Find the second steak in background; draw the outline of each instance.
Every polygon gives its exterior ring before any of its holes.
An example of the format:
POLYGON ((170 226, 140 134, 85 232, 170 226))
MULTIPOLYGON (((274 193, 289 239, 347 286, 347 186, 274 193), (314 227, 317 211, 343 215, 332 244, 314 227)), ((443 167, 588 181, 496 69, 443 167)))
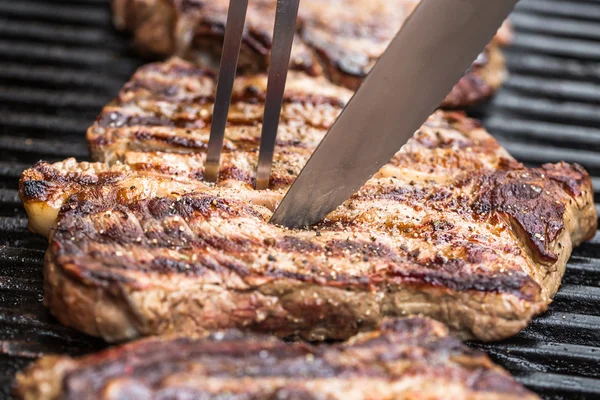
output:
MULTIPOLYGON (((289 68, 303 71, 315 76, 324 74, 331 82, 356 90, 359 85, 417 4, 418 0, 302 0, 300 4, 296 34, 289 68)), ((134 33, 136 46, 144 53, 164 57, 175 55, 188 59, 206 67, 217 68, 219 64, 229 0, 193 1, 159 0, 113 0, 115 26, 134 33)), ((495 93, 505 79, 506 71, 502 48, 511 42, 511 29, 506 22, 496 36, 474 63, 472 67, 453 89, 442 104, 443 108, 464 108, 480 102, 495 93)), ((276 0, 254 0, 249 2, 245 31, 242 42, 239 66, 243 72, 265 72, 269 64, 276 4, 276 0)))

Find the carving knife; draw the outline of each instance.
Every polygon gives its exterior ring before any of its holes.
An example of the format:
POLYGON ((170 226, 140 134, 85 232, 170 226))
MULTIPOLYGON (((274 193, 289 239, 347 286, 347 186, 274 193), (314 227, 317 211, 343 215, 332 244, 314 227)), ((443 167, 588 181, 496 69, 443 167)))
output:
POLYGON ((273 215, 270 222, 293 228, 300 228, 315 224, 351 196, 401 148, 442 101, 489 42, 518 0, 422 0, 405 22, 402 27, 349 102, 313 154, 273 215))

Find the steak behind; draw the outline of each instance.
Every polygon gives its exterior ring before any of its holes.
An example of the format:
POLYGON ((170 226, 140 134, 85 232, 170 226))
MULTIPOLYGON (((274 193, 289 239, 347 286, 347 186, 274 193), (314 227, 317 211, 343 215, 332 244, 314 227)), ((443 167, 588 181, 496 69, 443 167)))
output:
POLYGON ((142 67, 91 127, 87 135, 97 163, 77 163, 74 159, 52 165, 41 162, 24 173, 19 189, 34 231, 49 235, 50 243, 45 262, 45 303, 63 324, 112 341, 165 333, 193 334, 207 330, 238 328, 317 340, 346 338, 378 327, 384 317, 422 314, 442 321, 464 338, 499 339, 514 335, 536 315, 545 310, 558 288, 572 247, 593 236, 597 222, 589 176, 580 166, 560 163, 530 169, 517 162, 475 121, 455 112, 436 112, 395 156, 352 197, 311 230, 290 230, 267 223, 273 210, 343 106, 350 92, 299 72, 290 75, 287 86, 270 190, 253 191, 254 175, 266 81, 265 75, 246 77, 236 82, 219 179, 215 187, 201 182, 214 95, 214 78, 201 68, 175 59, 142 67))
POLYGON ((431 319, 384 320, 381 332, 361 334, 342 344, 315 346, 303 343, 284 343, 274 337, 245 334, 234 331, 213 333, 202 338, 160 338, 143 340, 107 350, 95 355, 76 358, 54 356, 42 358, 17 377, 17 394, 25 400, 92 399, 265 399, 392 400, 424 398, 431 399, 473 399, 515 400, 538 399, 503 370, 495 365, 482 353, 470 349, 448 335, 447 328, 431 319))
MULTIPOLYGON (((290 67, 316 76, 324 74, 333 82, 355 90, 417 4, 419 0, 303 0, 300 4, 296 36, 293 44, 290 67)), ((229 0, 113 0, 114 20, 118 28, 134 33, 136 46, 145 52, 163 57, 176 55, 213 68, 218 66, 222 47, 229 0)), ((502 49, 511 41, 511 31, 507 22, 442 104, 446 108, 465 107, 479 102, 493 94, 505 79, 506 71, 502 49)), ((249 4, 239 63, 240 69, 244 72, 254 73, 266 71, 269 64, 276 4, 275 0, 253 0, 249 4)))

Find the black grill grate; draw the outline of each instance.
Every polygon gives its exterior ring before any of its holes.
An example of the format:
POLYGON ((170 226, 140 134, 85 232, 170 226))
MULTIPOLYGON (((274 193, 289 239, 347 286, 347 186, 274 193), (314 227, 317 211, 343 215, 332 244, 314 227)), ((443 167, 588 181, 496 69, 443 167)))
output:
MULTIPOLYGON (((85 353, 102 347, 104 343, 60 326, 42 306, 43 280, 41 268, 46 241, 26 232, 26 216, 17 197, 17 184, 21 171, 40 159, 55 161, 72 156, 85 160, 88 155, 83 133, 99 112, 142 61, 130 51, 127 38, 115 33, 111 27, 108 0, 0 0, 0 398, 8 398, 14 373, 34 358, 47 352, 85 353)), ((514 46, 506 53, 511 76, 504 88, 488 106, 481 110, 485 124, 515 157, 530 164, 562 160, 583 164, 594 177, 596 203, 600 200, 600 0, 523 0, 512 19, 517 34, 514 46)), ((576 250, 569 264, 563 285, 548 313, 538 318, 517 337, 500 343, 471 345, 484 349, 528 386, 546 398, 600 398, 600 233, 594 239, 576 250)))

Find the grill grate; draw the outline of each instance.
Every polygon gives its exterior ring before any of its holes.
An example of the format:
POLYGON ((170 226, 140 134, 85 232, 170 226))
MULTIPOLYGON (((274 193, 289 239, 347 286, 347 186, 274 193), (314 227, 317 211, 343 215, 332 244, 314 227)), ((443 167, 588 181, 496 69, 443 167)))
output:
MULTIPOLYGON (((26 215, 19 202, 16 189, 20 172, 39 159, 55 161, 71 156, 86 160, 88 153, 83 133, 99 111, 142 62, 128 48, 129 39, 113 32, 107 0, 0 0, 0 398, 8 398, 13 375, 37 356, 50 352, 80 354, 104 347, 103 342, 62 327, 42 307, 43 279, 41 268, 46 241, 26 232, 26 215)), ((583 164, 594 177, 595 201, 600 204, 600 32, 600 2, 592 0, 522 0, 512 21, 517 32, 515 44, 506 54, 511 77, 499 94, 480 112, 486 125, 512 154, 522 161, 532 164, 562 160, 583 164)), ((593 240, 577 249, 570 261, 563 285, 548 313, 538 318, 518 336, 500 343, 471 345, 485 350, 529 387, 547 398, 600 398, 600 232, 593 240)))

